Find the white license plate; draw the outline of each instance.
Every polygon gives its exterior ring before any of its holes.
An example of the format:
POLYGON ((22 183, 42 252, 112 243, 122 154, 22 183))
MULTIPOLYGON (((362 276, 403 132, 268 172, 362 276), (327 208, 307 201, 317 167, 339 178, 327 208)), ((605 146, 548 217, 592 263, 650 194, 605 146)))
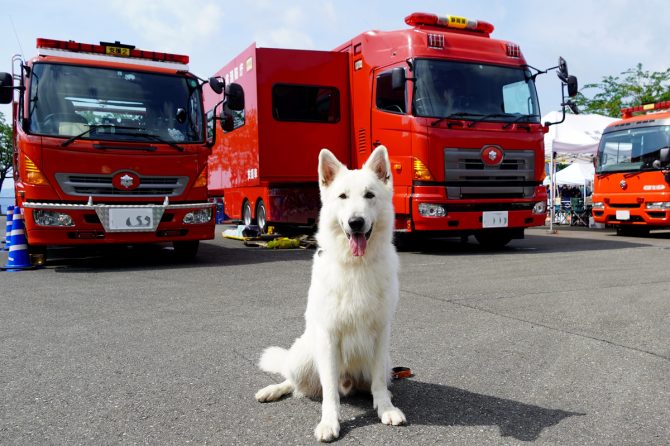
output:
POLYGON ((508 227, 508 211, 490 211, 482 213, 482 228, 491 228, 508 227))
POLYGON ((630 211, 626 210, 617 210, 616 213, 616 219, 619 220, 630 220, 630 211))
POLYGON ((109 230, 138 231, 144 231, 153 230, 154 223, 153 212, 152 208, 113 208, 109 210, 109 230))

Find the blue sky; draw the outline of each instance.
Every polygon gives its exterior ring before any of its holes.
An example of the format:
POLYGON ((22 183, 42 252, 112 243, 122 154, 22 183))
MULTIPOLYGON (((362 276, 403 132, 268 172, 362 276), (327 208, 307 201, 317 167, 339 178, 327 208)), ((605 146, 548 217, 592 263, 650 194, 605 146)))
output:
MULTIPOLYGON (((667 42, 667 21, 670 16, 670 3, 666 0, 591 0, 552 2, 529 0, 434 1, 430 0, 403 1, 301 0, 290 1, 248 0, 241 2, 206 0, 131 0, 84 1, 80 0, 33 0, 29 2, 5 2, 0 11, 0 71, 11 71, 11 55, 22 52, 27 59, 35 54, 35 39, 40 37, 96 43, 100 41, 121 41, 143 49, 187 54, 191 57, 190 70, 201 77, 208 77, 255 40, 259 46, 327 50, 362 32, 372 29, 389 30, 405 28, 404 17, 415 11, 460 15, 489 22, 496 26, 492 36, 519 44, 529 64, 542 69, 555 66, 559 55, 566 59, 571 73, 579 77, 580 85, 601 81, 604 76, 617 75, 641 62, 646 70, 660 71, 670 67, 670 46, 667 42)), ((543 115, 560 107, 560 87, 554 73, 538 77, 538 91, 543 115)), ((0 106, 7 119, 9 106, 0 106)))

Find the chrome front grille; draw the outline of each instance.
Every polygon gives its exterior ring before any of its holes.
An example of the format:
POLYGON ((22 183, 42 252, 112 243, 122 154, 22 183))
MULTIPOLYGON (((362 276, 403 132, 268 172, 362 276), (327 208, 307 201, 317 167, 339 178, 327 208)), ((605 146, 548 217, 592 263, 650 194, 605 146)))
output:
POLYGON ((188 177, 140 176, 140 184, 136 189, 130 190, 121 190, 116 188, 112 182, 113 175, 100 175, 68 174, 60 173, 55 175, 57 181, 64 193, 74 196, 96 196, 119 197, 134 197, 138 196, 151 197, 172 197, 181 195, 184 191, 188 183, 188 177))
POLYGON ((502 164, 495 166, 485 165, 481 158, 481 149, 446 148, 444 152, 445 168, 445 180, 449 199, 521 198, 533 197, 536 184, 534 171, 535 155, 532 150, 505 150, 502 164))

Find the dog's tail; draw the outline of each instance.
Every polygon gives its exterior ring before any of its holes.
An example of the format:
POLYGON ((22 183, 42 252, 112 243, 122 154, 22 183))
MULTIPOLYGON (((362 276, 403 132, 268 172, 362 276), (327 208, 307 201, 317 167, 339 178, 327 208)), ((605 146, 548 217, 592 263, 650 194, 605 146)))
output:
POLYGON ((258 366, 261 370, 272 373, 282 374, 283 372, 285 362, 288 354, 288 350, 278 347, 270 347, 265 349, 261 356, 258 366))

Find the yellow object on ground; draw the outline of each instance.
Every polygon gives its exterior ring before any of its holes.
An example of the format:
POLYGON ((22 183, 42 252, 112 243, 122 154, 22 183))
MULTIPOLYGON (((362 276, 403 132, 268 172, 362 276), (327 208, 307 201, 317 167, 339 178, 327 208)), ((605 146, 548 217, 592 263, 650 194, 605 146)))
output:
POLYGON ((300 241, 297 239, 291 239, 286 237, 282 237, 269 241, 267 244, 267 248, 276 249, 294 249, 300 247, 300 241))

